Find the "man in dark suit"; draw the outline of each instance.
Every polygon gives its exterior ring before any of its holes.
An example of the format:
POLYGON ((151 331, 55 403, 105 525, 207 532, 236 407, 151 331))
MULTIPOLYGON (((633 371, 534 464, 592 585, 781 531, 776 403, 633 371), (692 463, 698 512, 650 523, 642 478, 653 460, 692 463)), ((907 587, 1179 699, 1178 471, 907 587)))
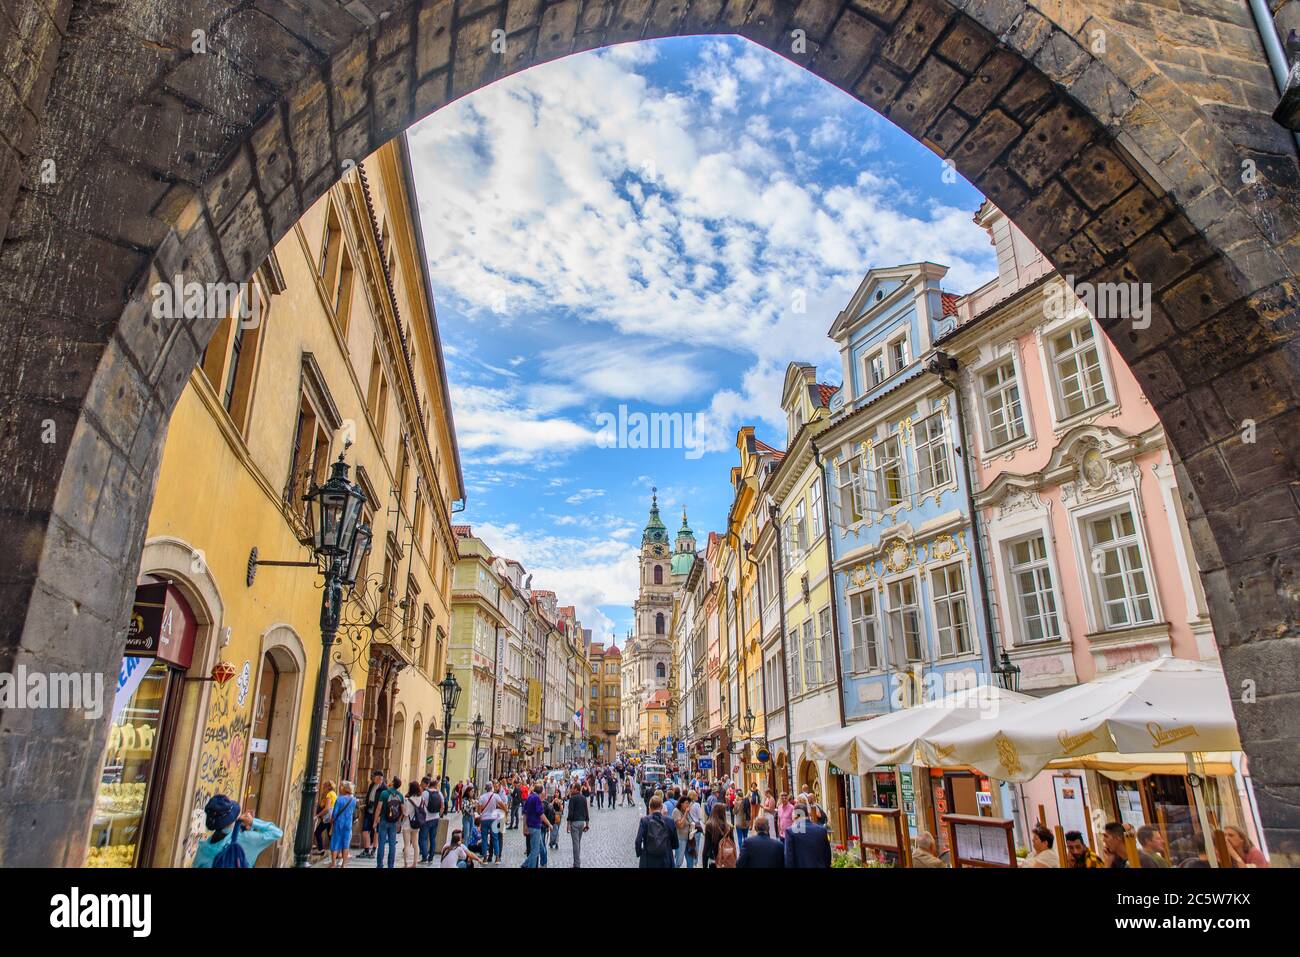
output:
POLYGON ((785 868, 831 868, 832 856, 828 831, 825 827, 810 821, 807 805, 800 803, 795 811, 793 821, 784 838, 785 868))
POLYGON ((754 832, 746 841, 739 854, 736 865, 737 868, 771 868, 782 869, 786 866, 784 849, 781 842, 770 837, 768 820, 765 816, 759 818, 754 824, 754 832))

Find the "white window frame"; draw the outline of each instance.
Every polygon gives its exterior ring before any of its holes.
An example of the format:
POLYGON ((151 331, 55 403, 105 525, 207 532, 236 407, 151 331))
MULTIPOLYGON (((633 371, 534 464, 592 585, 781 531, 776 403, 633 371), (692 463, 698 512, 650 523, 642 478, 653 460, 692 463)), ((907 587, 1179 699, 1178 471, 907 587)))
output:
POLYGON ((816 627, 823 684, 830 682, 834 675, 834 660, 833 619, 830 606, 826 605, 819 609, 816 616, 816 627))
POLYGON ((872 462, 873 470, 876 474, 876 492, 877 500, 875 504, 879 511, 885 512, 895 508, 906 507, 910 502, 910 480, 907 457, 905 453, 901 436, 897 431, 886 436, 872 448, 872 462), (887 498, 884 461, 897 461, 899 472, 900 497, 896 502, 887 498), (891 442, 895 443, 896 453, 891 460, 883 460, 884 452, 891 442))
POLYGON ((865 472, 869 464, 859 452, 855 451, 844 459, 836 462, 836 477, 837 505, 841 527, 848 527, 864 521, 867 516, 867 508, 865 480, 865 472), (846 513, 846 495, 852 510, 846 513), (847 472, 848 480, 844 479, 847 472))
MULTIPOLYGON (((1117 631, 1154 624, 1160 621, 1155 595, 1156 590, 1150 561, 1142 540, 1139 513, 1130 506, 1120 504, 1110 509, 1102 509, 1079 519, 1081 536, 1085 549, 1090 586, 1093 593, 1098 623, 1101 631, 1117 631), (1111 541, 1123 543, 1119 547, 1121 570, 1118 574, 1123 585, 1124 595, 1122 600, 1127 620, 1117 624, 1110 623, 1107 607, 1114 603, 1106 599, 1101 574, 1094 569, 1093 562, 1099 547, 1093 540, 1093 523, 1108 519, 1112 521, 1127 510, 1134 528, 1131 536, 1111 541), (1140 564, 1140 572, 1146 584, 1146 594, 1140 598, 1130 590, 1131 580, 1135 570, 1124 565, 1126 549, 1130 546, 1136 547, 1140 564), (1150 618, 1137 620, 1137 603, 1144 599, 1149 607, 1150 618)), ((1106 550, 1118 547, 1112 544, 1106 550)))
POLYGON ((1009 609, 1018 646, 1036 646, 1060 642, 1065 637, 1064 612, 1053 561, 1051 539, 1042 529, 1036 529, 1005 540, 1001 543, 1008 595, 1011 599, 1009 609), (1040 608, 1038 617, 1044 621, 1044 637, 1035 639, 1030 637, 1024 602, 1025 594, 1020 587, 1020 574, 1033 574, 1040 608), (1035 540, 1042 542, 1044 556, 1019 565, 1013 553, 1017 546, 1035 540), (1047 613, 1043 611, 1041 598, 1045 594, 1050 595, 1053 607, 1051 617, 1055 619, 1056 634, 1048 634, 1045 626, 1047 613), (1047 590, 1043 591, 1041 576, 1044 572, 1049 580, 1047 590))
POLYGON ((884 628, 880 615, 880 594, 877 588, 871 587, 849 593, 848 600, 851 638, 849 660, 850 673, 860 674, 880 671, 889 659, 887 653, 882 657, 882 638, 884 628), (865 627, 868 623, 872 626, 870 639, 868 642, 865 627), (871 608, 868 615, 864 603, 869 600, 871 608))
POLYGON ((820 660, 816 622, 811 618, 807 618, 802 623, 800 627, 803 652, 803 663, 804 669, 803 682, 804 690, 811 690, 819 687, 822 682, 822 669, 820 660))
POLYGON ((946 410, 939 409, 926 416, 913 426, 913 432, 918 494, 925 495, 935 490, 956 486, 956 471, 946 410), (939 460, 935 453, 936 448, 942 450, 943 469, 947 473, 942 482, 937 480, 935 462, 939 460), (929 425, 933 420, 939 423, 940 431, 937 438, 928 437, 929 425), (922 450, 927 454, 926 464, 922 463, 922 450), (926 485, 927 476, 935 479, 931 484, 926 485))
POLYGON ((809 514, 811 525, 811 536, 810 543, 815 542, 820 539, 824 531, 823 524, 823 484, 822 477, 819 473, 814 478, 809 490, 809 499, 810 503, 809 514))
POLYGON ((978 644, 974 623, 972 619, 972 604, 970 597, 969 576, 963 561, 955 561, 929 569, 931 603, 934 616, 937 655, 940 659, 964 657, 973 653, 978 644), (954 611, 959 607, 966 637, 966 647, 959 647, 957 643, 959 632, 954 611), (959 593, 951 590, 950 575, 954 570, 959 578, 961 589, 959 593), (940 595, 935 584, 942 575, 944 594, 940 595), (941 610, 946 606, 948 626, 942 625, 941 610), (945 649, 944 631, 951 633, 950 647, 945 649))
POLYGON ((895 666, 901 668, 910 663, 928 661, 925 623, 922 602, 920 580, 914 571, 884 581, 882 592, 884 598, 883 619, 886 624, 885 630, 890 662, 894 662, 894 653, 897 649, 903 659, 895 666), (916 621, 916 637, 917 647, 913 650, 907 647, 906 632, 896 638, 893 625, 893 615, 902 611, 893 605, 892 592, 895 586, 900 586, 910 582, 913 592, 913 604, 907 607, 914 609, 916 621), (910 653, 911 650, 917 651, 919 656, 914 658, 910 653))
POLYGON ((989 452, 1008 448, 1030 437, 1031 425, 1017 350, 1013 349, 1008 353, 997 357, 975 371, 974 383, 977 393, 984 449, 989 452), (991 421, 992 415, 989 403, 992 396, 1004 396, 1011 389, 1015 390, 1020 411, 1019 421, 1020 429, 1019 434, 995 443, 991 421), (1008 364, 1011 368, 1011 376, 991 388, 985 385, 985 377, 1000 370, 1008 364))
MULTIPOLYGON (((1136 493, 1130 489, 1118 495, 1111 496, 1070 511, 1068 517, 1075 553, 1076 566, 1087 584, 1085 608, 1089 633, 1096 634, 1123 629, 1113 629, 1105 624, 1099 588, 1092 570, 1091 541, 1086 524, 1092 518, 1127 507, 1133 514, 1138 542, 1149 584, 1149 594, 1153 609, 1154 621, 1147 624, 1157 624, 1165 620, 1153 567, 1143 507, 1136 493)), ((1131 625, 1126 627, 1145 627, 1142 625, 1131 625)))
MULTIPOLYGON (((1093 416, 1115 404, 1116 394, 1108 359, 1108 341, 1086 311, 1078 310, 1069 317, 1041 330, 1042 357, 1045 373, 1052 399, 1052 409, 1056 426, 1082 418, 1093 416), (1091 329, 1093 344, 1096 350, 1104 395, 1102 401, 1081 411, 1070 413, 1066 408, 1062 379, 1058 376, 1059 360, 1054 341, 1057 337, 1081 329, 1086 325, 1091 329)), ((1076 345, 1069 352, 1077 353, 1083 347, 1076 345)))
POLYGON ((862 353, 862 362, 863 394, 869 393, 889 379, 888 356, 884 347, 862 353), (873 360, 879 360, 880 379, 876 377, 876 368, 873 360))
POLYGON ((786 656, 787 660, 786 664, 790 685, 789 693, 792 698, 801 694, 803 681, 802 660, 800 653, 800 630, 798 625, 791 627, 787 634, 786 656))
POLYGON ((888 339, 885 350, 886 356, 886 364, 890 377, 897 375, 910 366, 914 359, 912 355, 909 332, 905 331, 901 334, 888 339), (906 360, 900 364, 897 362, 896 349, 901 342, 906 360))

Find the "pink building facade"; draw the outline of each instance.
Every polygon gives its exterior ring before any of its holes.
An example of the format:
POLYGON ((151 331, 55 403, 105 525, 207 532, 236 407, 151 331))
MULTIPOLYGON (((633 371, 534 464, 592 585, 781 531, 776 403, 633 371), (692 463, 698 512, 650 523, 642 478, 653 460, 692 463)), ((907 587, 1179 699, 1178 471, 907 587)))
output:
MULTIPOLYGON (((1064 279, 997 208, 986 202, 976 216, 997 250, 999 277, 960 299, 950 327, 937 337, 934 348, 957 359, 964 417, 992 611, 995 647, 1020 669, 1020 691, 1040 696, 1162 655, 1217 663, 1217 650, 1163 426, 1124 361, 1064 279)), ((1081 829, 1106 819, 1155 824, 1155 817, 1178 814, 1183 777, 1177 767, 1169 774, 1121 783, 1093 772, 1043 773, 1013 798, 1027 824, 1044 808, 1048 823, 1081 829)), ((1255 828, 1246 778, 1219 765, 1213 800, 1222 821, 1255 828)), ((1131 334, 1141 335, 1140 315, 1131 334)))

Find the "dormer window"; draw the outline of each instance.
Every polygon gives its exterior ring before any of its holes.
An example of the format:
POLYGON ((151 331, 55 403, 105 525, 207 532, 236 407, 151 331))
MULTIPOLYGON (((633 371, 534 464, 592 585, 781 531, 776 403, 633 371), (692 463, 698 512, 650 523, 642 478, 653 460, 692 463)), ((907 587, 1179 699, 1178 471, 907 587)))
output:
POLYGON ((891 342, 889 347, 890 361, 890 374, 897 374, 909 365, 911 361, 909 344, 907 337, 903 336, 891 342))
POLYGON ((864 357, 863 363, 864 371, 864 391, 873 389, 881 384, 888 378, 885 356, 883 351, 877 351, 864 357))

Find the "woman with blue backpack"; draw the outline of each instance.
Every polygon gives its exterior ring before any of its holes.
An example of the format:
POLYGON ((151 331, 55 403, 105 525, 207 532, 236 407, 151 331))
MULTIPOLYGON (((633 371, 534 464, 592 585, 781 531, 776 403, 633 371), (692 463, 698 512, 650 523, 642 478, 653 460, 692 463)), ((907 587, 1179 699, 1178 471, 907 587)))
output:
POLYGON ((245 868, 254 866, 259 855, 267 848, 277 843, 283 835, 283 831, 272 823, 254 818, 251 811, 241 812, 240 805, 223 795, 217 795, 210 799, 204 807, 206 826, 213 834, 198 846, 192 866, 196 868, 245 868))

